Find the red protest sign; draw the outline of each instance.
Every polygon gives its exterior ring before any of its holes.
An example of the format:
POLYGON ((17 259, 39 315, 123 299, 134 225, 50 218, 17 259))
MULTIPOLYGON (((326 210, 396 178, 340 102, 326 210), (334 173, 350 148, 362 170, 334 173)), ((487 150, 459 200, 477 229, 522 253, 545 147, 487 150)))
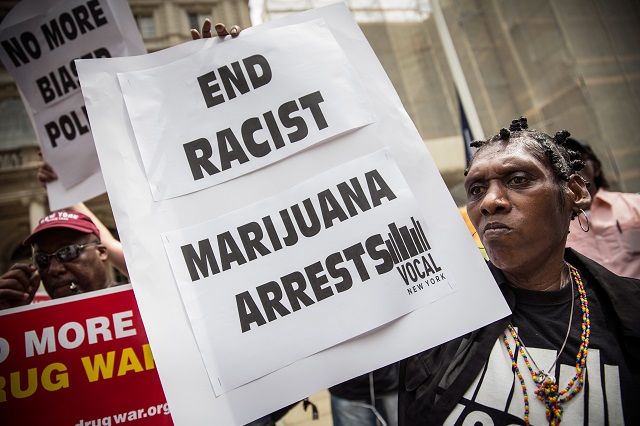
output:
POLYGON ((58 300, 0 312, 0 418, 3 424, 18 425, 53 424, 76 426, 99 425, 108 426, 133 422, 137 425, 173 425, 131 285, 92 293, 69 300, 58 300))

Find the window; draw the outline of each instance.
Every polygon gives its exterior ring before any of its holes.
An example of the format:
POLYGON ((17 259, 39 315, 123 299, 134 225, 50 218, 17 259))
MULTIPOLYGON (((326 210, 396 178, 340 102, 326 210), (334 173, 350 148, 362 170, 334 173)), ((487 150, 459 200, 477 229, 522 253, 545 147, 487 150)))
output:
POLYGON ((148 39, 156 37, 156 32, 154 20, 153 15, 149 14, 142 15, 135 15, 136 22, 143 39, 148 39))

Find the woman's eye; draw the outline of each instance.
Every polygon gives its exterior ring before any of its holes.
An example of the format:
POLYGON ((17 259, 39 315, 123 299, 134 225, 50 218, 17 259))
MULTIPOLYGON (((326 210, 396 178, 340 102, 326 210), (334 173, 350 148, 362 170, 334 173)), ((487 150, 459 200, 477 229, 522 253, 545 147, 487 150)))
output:
POLYGON ((473 186, 468 190, 468 194, 474 196, 480 194, 482 191, 482 187, 478 186, 473 186))
POLYGON ((522 176, 515 176, 510 179, 510 182, 517 185, 526 183, 528 181, 527 178, 526 178, 522 176))

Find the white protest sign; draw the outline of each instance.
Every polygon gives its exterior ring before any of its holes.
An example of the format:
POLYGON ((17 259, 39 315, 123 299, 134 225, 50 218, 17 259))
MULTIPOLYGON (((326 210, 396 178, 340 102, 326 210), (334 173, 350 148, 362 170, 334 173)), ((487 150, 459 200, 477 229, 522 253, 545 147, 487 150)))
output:
POLYGON ((369 331, 453 292, 452 282, 437 260, 446 256, 429 243, 417 203, 395 163, 389 155, 381 151, 349 162, 295 186, 286 192, 213 220, 163 235, 163 241, 212 384, 219 395, 308 356, 369 331), (289 343, 290 336, 311 333, 317 337, 281 351, 289 343), (260 363, 254 362, 256 348, 260 348, 260 363))
POLYGON ((296 37, 290 37, 290 29, 274 30, 270 35, 270 43, 267 47, 259 37, 244 37, 232 45, 222 44, 214 54, 204 51, 190 58, 145 71, 119 74, 120 83, 154 199, 159 200, 179 196, 212 186, 273 163, 329 138, 373 122, 372 113, 353 69, 328 28, 319 22, 307 23, 296 29, 296 37), (317 58, 313 61, 290 61, 293 55, 303 56, 312 50, 317 58), (180 124, 186 122, 194 123, 188 127, 180 124))
MULTIPOLYGON (((201 40, 140 57, 83 60, 78 62, 78 69, 114 214, 120 231, 136 296, 174 420, 184 425, 243 424, 355 376, 364 374, 468 332, 508 314, 507 306, 419 135, 374 53, 343 3, 290 16, 245 30, 238 39, 218 40, 201 40), (161 235, 200 225, 233 212, 244 212, 244 208, 284 194, 298 183, 318 182, 323 173, 346 165, 383 149, 389 151, 417 203, 420 222, 431 247, 437 250, 436 263, 455 284, 455 291, 380 327, 292 363, 271 373, 217 396, 211 383, 180 294, 161 235), (212 56, 224 44, 242 47, 242 39, 259 37, 266 49, 271 47, 271 29, 290 26, 290 38, 296 37, 294 24, 323 19, 354 70, 377 119, 372 123, 317 144, 284 159, 222 183, 178 197, 154 201, 118 80, 118 73, 146 70, 183 59, 205 48, 212 56)), ((273 321, 273 326, 307 310, 321 309, 324 304, 348 295, 351 289, 273 321)), ((270 266, 253 279, 277 280, 282 275, 278 265, 271 265, 270 255, 260 259, 270 266)), ((289 336, 288 345, 278 347, 283 352, 317 336, 311 332, 289 336)), ((352 234, 361 223, 360 214, 341 223, 352 234)), ((291 63, 318 60, 313 50, 303 56, 291 55, 291 63)), ((252 363, 260 363, 265 344, 254 349, 252 363)), ((316 74, 312 68, 307 78, 314 81, 316 74)), ((197 123, 172 123, 187 128, 197 123)), ((361 309, 358 304, 341 309, 361 309)), ((313 252, 322 251, 323 240, 313 252)), ((330 254, 335 252, 332 245, 325 248, 330 254)), ((281 91, 296 89, 285 85, 281 91)), ((272 110, 282 104, 274 101, 272 110)), ((340 110, 346 116, 353 111, 340 110)), ((410 229, 412 222, 402 224, 410 229)))
POLYGON ((103 193, 105 188, 84 102, 82 96, 74 62, 78 58, 95 58, 134 55, 147 53, 126 0, 90 0, 44 1, 24 0, 10 12, 0 28, 0 58, 18 86, 37 134, 43 157, 53 166, 59 177, 58 181, 49 186, 50 207, 54 209, 67 206, 103 193))

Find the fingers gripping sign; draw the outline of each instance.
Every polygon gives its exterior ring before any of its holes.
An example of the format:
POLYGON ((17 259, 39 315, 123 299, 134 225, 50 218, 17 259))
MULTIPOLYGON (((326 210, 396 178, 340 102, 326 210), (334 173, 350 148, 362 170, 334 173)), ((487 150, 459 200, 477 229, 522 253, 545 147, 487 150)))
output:
MULTIPOLYGON (((191 35, 193 40, 197 40, 201 38, 211 38, 212 36, 211 26, 212 26, 211 22, 207 17, 203 24, 201 33, 196 29, 191 29, 191 35)), ((222 37, 229 35, 233 37, 237 37, 241 31, 241 27, 234 25, 228 31, 224 23, 218 23, 215 25, 215 29, 217 36, 222 37)))

